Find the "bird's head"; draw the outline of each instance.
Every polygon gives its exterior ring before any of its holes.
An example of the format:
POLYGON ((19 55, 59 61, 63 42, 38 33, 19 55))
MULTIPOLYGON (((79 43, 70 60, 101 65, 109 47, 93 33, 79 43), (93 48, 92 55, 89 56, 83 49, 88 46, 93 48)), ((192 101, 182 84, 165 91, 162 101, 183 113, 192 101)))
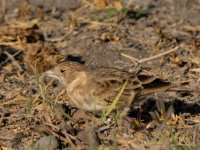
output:
POLYGON ((54 78, 58 79, 61 83, 65 84, 69 84, 73 81, 78 78, 87 77, 88 77, 88 73, 87 69, 83 66, 79 64, 72 62, 63 62, 57 65, 53 68, 45 72, 44 75, 54 78))

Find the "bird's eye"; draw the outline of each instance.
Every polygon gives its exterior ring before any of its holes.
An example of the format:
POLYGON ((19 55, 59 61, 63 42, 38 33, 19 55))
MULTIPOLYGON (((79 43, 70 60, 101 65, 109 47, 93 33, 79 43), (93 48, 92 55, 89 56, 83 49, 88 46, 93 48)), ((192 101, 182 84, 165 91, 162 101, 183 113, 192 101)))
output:
POLYGON ((63 73, 67 70, 64 69, 61 69, 60 72, 63 73))

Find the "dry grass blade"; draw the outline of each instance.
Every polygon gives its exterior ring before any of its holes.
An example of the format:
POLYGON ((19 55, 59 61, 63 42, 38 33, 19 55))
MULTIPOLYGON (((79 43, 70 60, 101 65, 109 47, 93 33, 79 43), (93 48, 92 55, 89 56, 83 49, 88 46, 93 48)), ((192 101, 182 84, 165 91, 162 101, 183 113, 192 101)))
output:
MULTIPOLYGON (((160 100, 156 100, 156 106, 157 110, 159 110, 161 114, 162 117, 164 116, 165 109, 165 105, 163 100, 162 99, 160 100)), ((162 119, 163 119, 164 118, 162 118, 162 119)))
POLYGON ((57 107, 55 108, 66 118, 74 123, 76 123, 76 121, 62 110, 61 108, 57 107))
POLYGON ((1 8, 2 17, 1 15, 2 19, 6 18, 5 17, 7 9, 6 6, 6 3, 7 5, 6 0, 2 0, 1 5, 2 5, 1 8))
POLYGON ((199 73, 200 72, 200 68, 194 68, 189 70, 192 72, 196 72, 199 73))
POLYGON ((34 19, 28 22, 24 22, 18 21, 9 22, 9 24, 10 28, 23 29, 23 30, 27 29, 31 29, 32 28, 37 24, 38 24, 39 20, 37 17, 36 19, 34 19))

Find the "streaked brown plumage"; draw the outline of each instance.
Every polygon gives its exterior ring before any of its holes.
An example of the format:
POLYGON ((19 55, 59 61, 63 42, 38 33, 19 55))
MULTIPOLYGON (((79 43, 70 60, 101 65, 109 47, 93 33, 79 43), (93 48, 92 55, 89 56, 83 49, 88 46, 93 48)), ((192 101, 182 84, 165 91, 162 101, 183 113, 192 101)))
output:
MULTIPOLYGON (((145 94, 152 93, 151 91, 144 93, 144 85, 147 86, 149 81, 155 81, 155 77, 142 76, 138 77, 138 76, 126 71, 114 68, 98 68, 94 70, 90 70, 79 64, 71 62, 64 62, 59 64, 52 69, 46 72, 45 74, 52 77, 56 78, 65 86, 68 97, 70 102, 78 108, 88 111, 99 110, 105 110, 112 102, 117 95, 124 84, 127 80, 126 86, 116 106, 122 107, 126 107, 128 103, 134 102, 135 97, 140 95, 141 93, 145 94)), ((157 91, 165 90, 170 87, 170 82, 161 82, 164 83, 163 89, 157 88, 157 91)))

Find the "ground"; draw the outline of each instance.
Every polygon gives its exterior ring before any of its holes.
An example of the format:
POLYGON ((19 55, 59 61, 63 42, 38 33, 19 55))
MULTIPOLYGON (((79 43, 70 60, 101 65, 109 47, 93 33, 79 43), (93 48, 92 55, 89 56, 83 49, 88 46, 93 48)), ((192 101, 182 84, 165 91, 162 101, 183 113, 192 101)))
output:
POLYGON ((74 1, 66 0, 57 1, 53 0, 40 1, 26 0, 7 1, 1 0, 0 47, 0 149, 6 150, 11 149, 137 149, 200 149, 200 102, 200 75, 200 0, 148 0, 144 1, 136 0, 78 0, 74 1), (137 75, 138 69, 146 73, 166 80, 176 86, 172 89, 165 92, 154 93, 143 98, 142 102, 132 108, 124 119, 119 119, 120 111, 115 110, 107 116, 103 113, 86 112, 71 106, 61 84, 57 81, 49 78, 41 79, 41 74, 63 61, 75 61, 91 69, 99 67, 113 67, 123 69, 137 75))

